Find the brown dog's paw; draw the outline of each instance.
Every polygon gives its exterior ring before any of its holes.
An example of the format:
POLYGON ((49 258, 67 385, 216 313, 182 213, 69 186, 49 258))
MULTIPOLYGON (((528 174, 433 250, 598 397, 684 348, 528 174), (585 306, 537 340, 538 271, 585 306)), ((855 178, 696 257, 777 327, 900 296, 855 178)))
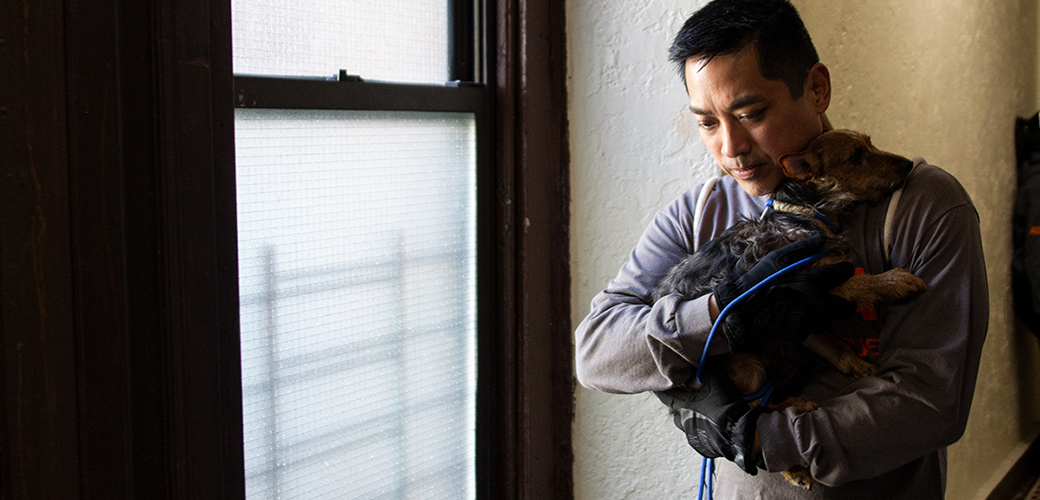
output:
POLYGON ((768 379, 766 369, 761 359, 757 356, 750 353, 738 352, 727 355, 724 359, 725 371, 739 392, 746 396, 754 394, 765 384, 768 379))
POLYGON ((815 402, 799 396, 793 396, 795 397, 790 397, 777 404, 767 406, 774 411, 781 411, 786 408, 793 407, 805 411, 811 411, 816 409, 819 407, 815 402))
POLYGON ((840 286, 834 289, 831 293, 846 300, 853 302, 862 307, 870 307, 880 301, 907 298, 926 289, 926 283, 905 269, 896 268, 877 275, 865 274, 855 275, 840 286))
POLYGON ((781 472, 784 478, 790 483, 806 490, 810 490, 815 480, 810 475, 808 470, 801 467, 795 467, 789 470, 781 472))
POLYGON ((857 356, 850 344, 843 342, 830 334, 810 335, 806 340, 805 345, 809 350, 828 362, 838 370, 847 375, 852 375, 858 378, 875 375, 877 370, 876 366, 857 356))
POLYGON ((897 268, 886 271, 878 276, 883 279, 881 284, 884 288, 883 295, 885 299, 898 299, 905 298, 920 292, 924 291, 927 287, 925 282, 905 269, 897 268))
POLYGON ((878 367, 856 356, 845 356, 842 361, 842 366, 838 366, 839 370, 846 374, 855 376, 857 379, 876 375, 877 369, 878 367))

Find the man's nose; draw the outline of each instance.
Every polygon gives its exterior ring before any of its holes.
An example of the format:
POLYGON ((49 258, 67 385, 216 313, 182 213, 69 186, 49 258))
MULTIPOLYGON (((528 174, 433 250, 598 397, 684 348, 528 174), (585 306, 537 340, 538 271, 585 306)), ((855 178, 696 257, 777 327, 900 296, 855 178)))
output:
POLYGON ((730 158, 736 158, 750 151, 751 147, 751 141, 746 129, 738 123, 723 126, 722 135, 722 154, 730 158))

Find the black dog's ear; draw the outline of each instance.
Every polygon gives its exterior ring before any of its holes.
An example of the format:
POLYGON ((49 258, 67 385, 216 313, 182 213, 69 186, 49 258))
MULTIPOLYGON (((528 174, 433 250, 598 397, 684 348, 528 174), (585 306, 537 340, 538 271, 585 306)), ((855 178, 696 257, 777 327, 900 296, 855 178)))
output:
POLYGON ((800 181, 805 181, 812 177, 813 173, 808 157, 808 153, 794 153, 781 156, 778 161, 780 164, 785 175, 800 181))

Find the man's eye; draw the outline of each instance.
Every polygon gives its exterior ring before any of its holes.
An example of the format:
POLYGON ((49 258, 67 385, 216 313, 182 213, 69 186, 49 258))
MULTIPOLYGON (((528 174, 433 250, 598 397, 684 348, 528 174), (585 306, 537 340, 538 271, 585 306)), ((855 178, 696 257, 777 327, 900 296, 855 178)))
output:
POLYGON ((709 130, 710 130, 714 129, 717 125, 717 123, 712 121, 699 121, 698 123, 698 127, 702 129, 709 130))
POLYGON ((743 121, 755 121, 761 118, 765 110, 758 110, 752 112, 741 114, 737 117, 743 121))

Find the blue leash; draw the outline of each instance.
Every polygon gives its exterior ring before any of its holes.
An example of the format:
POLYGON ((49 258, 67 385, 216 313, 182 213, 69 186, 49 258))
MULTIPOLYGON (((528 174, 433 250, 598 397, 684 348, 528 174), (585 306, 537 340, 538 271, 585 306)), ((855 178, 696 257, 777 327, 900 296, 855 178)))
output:
MULTIPOLYGON (((718 328, 734 306, 744 301, 751 295, 762 288, 771 284, 781 277, 798 268, 816 261, 833 251, 833 249, 825 249, 819 253, 796 262, 780 270, 758 283, 729 303, 720 313, 713 325, 706 340, 704 348, 695 376, 697 383, 703 385, 701 378, 710 345, 718 328)), ((712 479, 715 467, 714 460, 702 457, 701 475, 698 490, 698 500, 704 500, 704 494, 707 490, 708 500, 713 499, 712 488, 712 479)), ((761 397, 760 406, 765 406, 776 386, 772 380, 768 380, 759 391, 752 395, 745 397, 745 401, 751 401, 761 397)))
MULTIPOLYGON (((715 459, 702 457, 702 461, 700 481, 698 491, 698 500, 704 500, 704 493, 707 491, 708 500, 712 500, 713 496, 713 479, 715 467, 715 459), (705 475, 707 469, 707 478, 705 475)), ((763 398, 758 406, 765 407, 769 400, 776 386, 772 380, 768 380, 759 391, 754 394, 744 397, 744 400, 749 402, 760 397, 763 398)))
POLYGON ((752 294, 765 287, 770 285, 781 277, 804 265, 806 265, 816 261, 833 251, 833 249, 825 249, 819 253, 796 262, 778 271, 772 275, 761 281, 729 303, 720 313, 713 325, 710 331, 701 356, 695 376, 698 384, 702 384, 701 377, 711 343, 717 330, 723 322, 724 318, 728 315, 735 306, 743 302, 752 294))
POLYGON ((700 479, 700 485, 698 489, 698 500, 703 500, 705 489, 707 489, 709 498, 712 498, 711 487, 711 477, 714 472, 714 459, 702 458, 701 472, 700 479), (707 478, 707 483, 705 478, 706 471, 709 467, 709 464, 711 469, 707 478))
POLYGON ((744 402, 750 402, 756 400, 754 399, 763 398, 759 406, 765 407, 773 392, 777 385, 770 378, 756 393, 744 397, 744 402))

